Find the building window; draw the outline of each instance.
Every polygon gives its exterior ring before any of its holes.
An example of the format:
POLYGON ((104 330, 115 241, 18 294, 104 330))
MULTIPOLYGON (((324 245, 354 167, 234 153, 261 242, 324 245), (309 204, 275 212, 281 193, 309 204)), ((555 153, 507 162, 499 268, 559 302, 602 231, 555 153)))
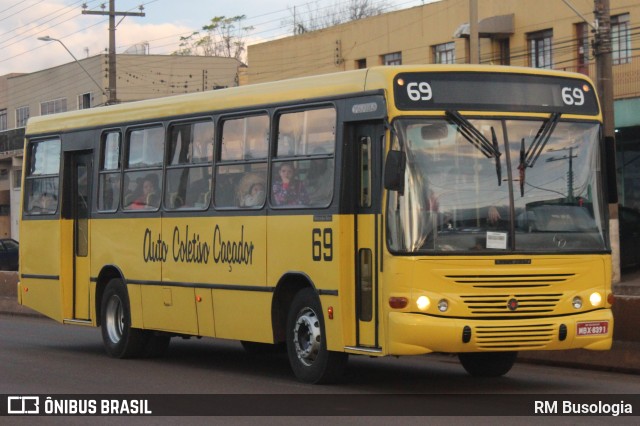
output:
POLYGON ((433 55, 434 57, 433 62, 437 64, 454 64, 456 60, 455 53, 455 42, 449 42, 447 43, 440 44, 433 46, 433 55))
POLYGON ((78 95, 78 110, 91 108, 91 93, 86 93, 84 94, 78 95))
POLYGON ((397 52, 388 54, 382 56, 382 64, 385 65, 401 65, 402 63, 402 57, 401 52, 397 52))
POLYGON ((367 63, 366 59, 359 59, 355 61, 355 68, 358 69, 363 69, 367 67, 367 63))
POLYGON ((41 115, 46 115, 64 112, 68 111, 67 110, 67 102, 66 98, 63 98, 54 100, 40 103, 41 109, 41 115))
POLYGON ((631 62, 631 44, 629 26, 629 14, 624 14, 611 17, 611 31, 612 53, 612 60, 614 65, 629 63, 631 62))
POLYGON ((529 56, 530 66, 536 68, 544 68, 551 69, 553 65, 552 56, 552 38, 553 34, 552 30, 546 30, 527 34, 527 38, 529 46, 529 56))
POLYGON ((576 25, 577 53, 577 71, 586 75, 588 75, 589 57, 590 50, 589 45, 589 28, 587 23, 580 23, 576 25))
POLYGON ((28 106, 24 106, 16 109, 16 128, 25 127, 28 119, 30 115, 28 106))
POLYGON ((8 129, 7 116, 7 111, 6 109, 2 109, 1 111, 0 109, 0 131, 6 130, 8 129))

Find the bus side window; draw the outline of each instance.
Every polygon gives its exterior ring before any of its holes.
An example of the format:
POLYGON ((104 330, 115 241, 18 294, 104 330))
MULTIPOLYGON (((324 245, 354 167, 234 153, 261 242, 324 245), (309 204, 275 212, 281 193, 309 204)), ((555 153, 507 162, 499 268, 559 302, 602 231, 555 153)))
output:
POLYGON ((119 131, 117 132, 109 132, 104 135, 101 148, 98 195, 98 210, 103 211, 115 211, 118 206, 118 202, 120 198, 121 168, 121 135, 119 131))
POLYGON ((162 191, 162 170, 164 150, 164 126, 155 126, 131 130, 127 135, 128 139, 126 161, 124 177, 125 181, 125 188, 123 209, 132 211, 145 210, 154 210, 159 209, 162 191))
POLYGON ((227 208, 258 208, 263 206, 266 192, 267 160, 269 141, 269 116, 263 113, 243 117, 226 119, 222 124, 222 134, 220 152, 220 160, 216 169, 214 199, 216 207, 227 208))
POLYGON ((175 124, 170 127, 169 136, 169 160, 167 166, 167 175, 165 191, 165 208, 170 210, 197 209, 206 209, 208 205, 208 198, 204 195, 211 191, 211 180, 213 152, 214 124, 209 119, 202 121, 175 124))
POLYGON ((301 111, 286 112, 277 117, 278 135, 276 154, 277 160, 273 162, 272 176, 271 199, 272 204, 276 206, 297 207, 326 207, 330 204, 333 197, 334 175, 334 158, 336 134, 336 110, 332 106, 301 111))
POLYGON ((60 160, 60 152, 61 146, 59 138, 35 142, 29 145, 29 167, 26 179, 24 192, 25 200, 24 205, 25 213, 30 214, 54 214, 57 210, 58 204, 58 200, 60 160))

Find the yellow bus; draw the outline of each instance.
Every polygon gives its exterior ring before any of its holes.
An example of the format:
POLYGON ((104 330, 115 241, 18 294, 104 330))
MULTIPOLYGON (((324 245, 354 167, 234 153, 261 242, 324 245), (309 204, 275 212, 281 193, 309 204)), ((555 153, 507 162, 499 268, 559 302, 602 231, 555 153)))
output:
POLYGON ((383 67, 205 92, 31 118, 26 130, 20 252, 19 302, 61 323, 100 327, 107 354, 120 358, 163 355, 173 336, 197 336, 239 340, 247 350, 264 351, 285 346, 294 375, 305 383, 331 382, 341 376, 349 354, 372 356, 454 353, 472 376, 500 376, 510 371, 519 350, 610 349, 613 331, 608 209, 607 160, 600 107, 592 83, 583 75, 518 67, 419 65, 383 67))

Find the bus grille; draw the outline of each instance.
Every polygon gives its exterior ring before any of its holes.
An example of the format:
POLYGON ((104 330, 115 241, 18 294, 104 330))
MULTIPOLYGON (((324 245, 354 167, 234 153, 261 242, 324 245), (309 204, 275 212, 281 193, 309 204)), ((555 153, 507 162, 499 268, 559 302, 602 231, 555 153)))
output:
POLYGON ((555 327, 551 324, 536 324, 538 325, 514 326, 477 326, 475 329, 475 340, 479 348, 487 350, 502 350, 506 349, 519 350, 541 348, 549 344, 557 334, 555 327))
POLYGON ((552 293, 550 294, 518 294, 510 295, 506 294, 492 295, 462 295, 461 298, 467 307, 470 313, 474 315, 502 315, 519 316, 523 315, 548 313, 553 312, 562 297, 562 293, 552 293))
POLYGON ((482 288, 505 289, 511 288, 516 289, 537 288, 548 287, 562 283, 574 277, 574 274, 520 274, 518 275, 448 275, 445 277, 459 284, 468 285, 474 288, 482 288))

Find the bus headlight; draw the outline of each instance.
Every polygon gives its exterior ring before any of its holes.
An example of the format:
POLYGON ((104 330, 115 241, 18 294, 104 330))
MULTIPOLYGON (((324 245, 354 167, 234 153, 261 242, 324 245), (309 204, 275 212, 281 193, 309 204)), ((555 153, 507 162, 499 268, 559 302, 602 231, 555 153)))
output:
POLYGON ((574 309, 581 309, 583 304, 582 298, 579 296, 575 296, 572 301, 572 305, 574 309))
POLYGON ((438 303, 438 310, 441 312, 446 312, 448 309, 448 301, 445 299, 441 299, 438 303))
POLYGON ((430 305, 430 301, 428 297, 423 295, 423 296, 418 297, 416 301, 416 304, 419 310, 424 311, 428 309, 430 305))
POLYGON ((602 302, 602 297, 600 293, 596 292, 595 292, 591 294, 589 298, 590 302, 594 308, 595 307, 600 306, 600 305, 602 302))

